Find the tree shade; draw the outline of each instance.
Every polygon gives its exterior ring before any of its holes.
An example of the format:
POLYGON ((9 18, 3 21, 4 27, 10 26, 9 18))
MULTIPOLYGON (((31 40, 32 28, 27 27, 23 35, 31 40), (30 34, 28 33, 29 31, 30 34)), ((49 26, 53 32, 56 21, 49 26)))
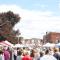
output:
POLYGON ((3 36, 0 36, 0 41, 5 40, 7 39, 3 36))
POLYGON ((0 13, 0 41, 4 40, 9 38, 10 41, 10 37, 13 41, 13 38, 11 37, 16 37, 16 35, 20 32, 18 31, 14 31, 13 28, 15 25, 15 24, 19 22, 21 17, 17 14, 16 14, 11 11, 7 11, 7 12, 0 13))

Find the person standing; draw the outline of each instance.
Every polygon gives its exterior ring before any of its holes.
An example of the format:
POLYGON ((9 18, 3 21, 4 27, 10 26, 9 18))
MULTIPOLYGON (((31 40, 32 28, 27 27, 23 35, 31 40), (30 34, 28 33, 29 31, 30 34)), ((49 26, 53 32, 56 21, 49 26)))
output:
POLYGON ((23 56, 22 60, 32 60, 32 56, 31 58, 28 52, 29 51, 26 51, 24 57, 23 56))
POLYGON ((14 60, 17 60, 17 49, 15 47, 13 52, 14 60))
POLYGON ((3 52, 4 51, 0 50, 0 60, 4 60, 3 52))
POLYGON ((57 60, 54 56, 49 54, 49 50, 47 50, 46 49, 45 54, 44 56, 39 59, 41 60, 57 60))
POLYGON ((9 48, 7 49, 10 54, 10 60, 12 60, 12 52, 11 48, 7 47, 9 48))
POLYGON ((7 51, 8 47, 5 47, 4 50, 3 55, 4 53, 4 60, 10 60, 10 54, 8 50, 7 51))
POLYGON ((60 55, 58 49, 54 49, 54 52, 53 56, 58 60, 60 60, 60 55))

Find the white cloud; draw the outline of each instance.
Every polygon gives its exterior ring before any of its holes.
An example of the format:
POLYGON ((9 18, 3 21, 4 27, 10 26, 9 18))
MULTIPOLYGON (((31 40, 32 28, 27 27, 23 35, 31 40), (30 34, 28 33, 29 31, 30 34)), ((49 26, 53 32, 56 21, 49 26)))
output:
POLYGON ((57 1, 58 5, 59 6, 57 6, 60 11, 60 0, 57 1))
POLYGON ((43 36, 46 32, 47 31, 56 31, 60 32, 60 16, 53 16, 53 13, 49 11, 44 11, 46 12, 41 11, 37 11, 33 10, 22 9, 22 8, 15 5, 0 5, 0 12, 3 12, 11 10, 12 11, 15 13, 17 13, 21 16, 21 20, 17 25, 16 23, 15 29, 20 29, 22 36, 26 38, 28 37, 29 38, 34 37, 38 37, 39 38, 43 36))
POLYGON ((43 8, 43 9, 49 6, 45 4, 36 3, 32 5, 35 7, 42 8, 43 8))

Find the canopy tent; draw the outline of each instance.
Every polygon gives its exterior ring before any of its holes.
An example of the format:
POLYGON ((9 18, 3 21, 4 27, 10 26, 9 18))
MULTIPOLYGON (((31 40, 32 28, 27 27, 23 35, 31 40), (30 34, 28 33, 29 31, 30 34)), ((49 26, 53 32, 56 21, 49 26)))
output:
POLYGON ((46 44, 42 46, 44 47, 55 47, 55 44, 53 43, 46 43, 46 44))
POLYGON ((24 45, 20 44, 15 44, 14 48, 15 47, 24 47, 24 45))
POLYGON ((0 41, 0 45, 5 46, 11 46, 7 44, 3 41, 1 43, 0 41))
POLYGON ((2 41, 1 43, 0 41, 0 45, 5 46, 11 46, 12 47, 14 45, 7 41, 2 41))
POLYGON ((60 48, 60 43, 58 43, 54 46, 60 48))
POLYGON ((20 48, 25 47, 30 47, 25 44, 15 44, 14 47, 22 47, 20 48))
POLYGON ((34 47, 36 45, 34 44, 26 44, 26 46, 30 47, 34 47))
POLYGON ((4 42, 13 47, 13 44, 9 42, 7 40, 4 42))

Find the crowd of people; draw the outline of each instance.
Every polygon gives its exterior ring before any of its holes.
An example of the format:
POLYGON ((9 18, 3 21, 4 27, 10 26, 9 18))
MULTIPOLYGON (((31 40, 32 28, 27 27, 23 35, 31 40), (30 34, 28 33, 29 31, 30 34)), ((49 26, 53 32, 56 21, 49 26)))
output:
POLYGON ((47 48, 43 50, 39 50, 35 48, 30 49, 28 48, 22 47, 24 48, 13 48, 7 47, 3 47, 3 49, 0 48, 0 60, 60 60, 60 48, 58 49, 56 48, 50 49, 51 48, 47 49, 47 48))

